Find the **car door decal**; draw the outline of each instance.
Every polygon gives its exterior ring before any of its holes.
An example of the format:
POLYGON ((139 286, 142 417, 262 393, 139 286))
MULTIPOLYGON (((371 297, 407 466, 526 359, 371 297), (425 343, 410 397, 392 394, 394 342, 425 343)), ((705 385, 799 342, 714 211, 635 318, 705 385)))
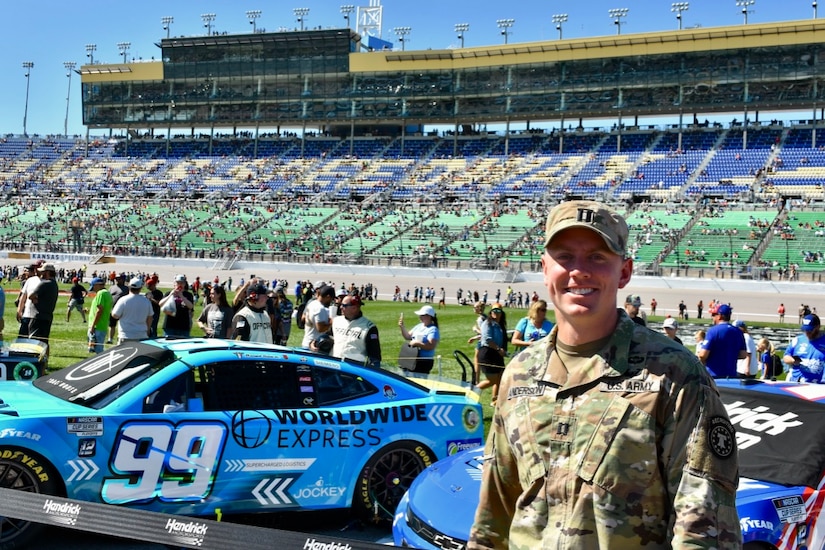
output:
POLYGON ((207 497, 212 490, 220 457, 223 451, 227 436, 227 428, 223 423, 183 422, 176 425, 164 422, 129 422, 121 426, 115 440, 109 466, 114 475, 105 479, 101 495, 104 502, 115 504, 143 502, 155 499, 173 502, 196 501, 207 497))

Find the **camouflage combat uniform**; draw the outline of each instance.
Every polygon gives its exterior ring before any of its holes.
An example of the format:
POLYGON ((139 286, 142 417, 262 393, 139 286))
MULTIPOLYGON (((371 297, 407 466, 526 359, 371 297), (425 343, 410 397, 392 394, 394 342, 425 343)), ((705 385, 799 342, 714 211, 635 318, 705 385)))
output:
POLYGON ((468 548, 507 548, 525 550, 572 548, 741 548, 741 534, 735 503, 738 467, 734 432, 714 384, 693 354, 663 335, 636 324, 621 310, 616 330, 603 350, 570 374, 549 360, 558 328, 545 339, 516 356, 505 371, 487 444, 480 501, 468 548))

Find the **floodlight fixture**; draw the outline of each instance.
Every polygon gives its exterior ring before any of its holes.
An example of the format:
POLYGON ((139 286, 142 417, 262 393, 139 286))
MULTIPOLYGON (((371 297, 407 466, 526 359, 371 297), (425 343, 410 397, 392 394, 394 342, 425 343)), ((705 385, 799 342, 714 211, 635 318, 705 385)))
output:
POLYGON ((454 27, 457 34, 458 39, 460 40, 461 48, 464 48, 465 33, 469 30, 471 24, 467 23, 457 23, 454 27))
POLYGON ((355 6, 350 4, 348 5, 344 5, 340 6, 340 11, 344 18, 347 24, 347 28, 350 28, 350 18, 351 14, 355 11, 355 6))
POLYGON ((508 38, 511 33, 510 29, 514 25, 515 20, 511 18, 505 19, 500 19, 495 22, 500 30, 501 28, 501 33, 504 37, 504 44, 508 44, 508 38))
POLYGON ((744 24, 747 25, 748 23, 748 14, 753 12, 753 10, 750 10, 749 7, 755 4, 755 0, 736 0, 736 6, 741 8, 741 12, 742 12, 744 20, 744 24))
POLYGON ((558 31, 560 41, 563 37, 563 30, 562 28, 564 23, 568 21, 568 14, 554 14, 552 17, 552 21, 556 26, 556 30, 558 31))
POLYGON ((689 2, 674 2, 672 4, 671 11, 676 13, 676 17, 678 22, 678 29, 682 30, 683 26, 683 22, 682 13, 689 10, 689 2))
POLYGON ((617 29, 617 34, 621 34, 622 19, 626 17, 629 11, 629 8, 614 8, 608 10, 609 16, 612 20, 613 19, 617 29))
POLYGON ((411 27, 407 26, 401 26, 393 28, 393 33, 397 35, 398 39, 402 46, 402 51, 406 50, 405 49, 405 45, 408 39, 406 37, 411 33, 411 27))
POLYGON ((162 27, 166 32, 166 39, 170 38, 170 33, 171 25, 174 21, 174 16, 165 16, 161 18, 162 27))
POLYGON ((27 137, 27 117, 29 94, 29 90, 30 76, 34 63, 30 61, 26 61, 22 63, 22 66, 25 70, 26 86, 25 105, 24 109, 23 128, 23 135, 27 137))
POLYGON ((257 32, 256 20, 261 17, 262 11, 260 10, 246 10, 246 15, 249 20, 249 22, 253 27, 253 33, 257 32))
POLYGON ((129 51, 131 44, 130 42, 117 42, 117 47, 123 57, 123 63, 127 63, 127 55, 129 51))
POLYGON ((304 31, 304 26, 306 17, 310 11, 310 8, 294 8, 293 11, 297 21, 300 23, 300 30, 304 31))
POLYGON ((94 52, 95 52, 97 48, 96 44, 88 44, 84 47, 87 53, 87 57, 89 58, 89 64, 94 64, 94 52))
POLYGON ((69 108, 71 89, 71 85, 72 73, 76 66, 76 63, 72 61, 67 61, 62 63, 63 64, 67 72, 66 74, 68 82, 67 96, 66 101, 66 112, 64 120, 64 137, 68 137, 68 124, 69 108))
POLYGON ((216 13, 205 13, 200 15, 203 22, 204 26, 207 30, 207 35, 210 36, 212 35, 212 29, 213 23, 216 18, 216 13))

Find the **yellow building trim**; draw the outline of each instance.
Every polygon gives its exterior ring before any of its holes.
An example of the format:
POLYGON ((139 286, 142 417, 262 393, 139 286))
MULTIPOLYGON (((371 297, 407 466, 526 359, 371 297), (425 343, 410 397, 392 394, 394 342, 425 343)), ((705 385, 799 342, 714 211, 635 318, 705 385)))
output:
POLYGON ((164 80, 163 63, 160 61, 152 61, 150 62, 141 62, 122 64, 103 64, 85 65, 80 68, 81 80, 82 83, 95 83, 100 82, 104 83, 134 81, 149 81, 164 80))
POLYGON ((350 54, 350 72, 355 73, 367 73, 450 70, 500 66, 540 64, 569 61, 696 52, 705 52, 820 43, 825 42, 825 20, 811 20, 706 28, 702 28, 589 38, 571 39, 445 50, 380 51, 350 54))

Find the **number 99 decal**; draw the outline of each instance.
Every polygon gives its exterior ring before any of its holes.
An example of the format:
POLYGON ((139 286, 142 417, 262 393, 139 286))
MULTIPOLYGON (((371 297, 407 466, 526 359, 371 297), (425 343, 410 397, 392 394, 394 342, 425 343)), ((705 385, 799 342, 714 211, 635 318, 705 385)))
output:
POLYGON ((119 504, 156 499, 174 502, 199 500, 208 496, 213 486, 216 469, 226 438, 226 426, 220 423, 192 423, 173 425, 166 423, 128 423, 123 425, 118 433, 110 460, 110 470, 117 476, 103 480, 102 498, 105 503, 119 504))

